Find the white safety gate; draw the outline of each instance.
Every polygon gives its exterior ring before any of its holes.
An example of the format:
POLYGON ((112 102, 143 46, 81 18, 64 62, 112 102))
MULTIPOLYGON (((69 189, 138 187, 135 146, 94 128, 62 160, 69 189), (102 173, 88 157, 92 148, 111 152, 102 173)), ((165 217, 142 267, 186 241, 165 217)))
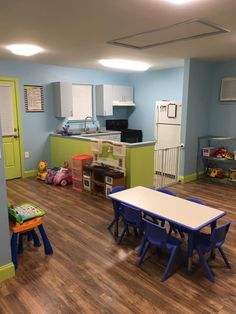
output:
POLYGON ((159 149, 155 150, 155 186, 156 188, 169 186, 178 182, 179 172, 180 149, 182 147, 178 146, 176 147, 167 148, 159 149))

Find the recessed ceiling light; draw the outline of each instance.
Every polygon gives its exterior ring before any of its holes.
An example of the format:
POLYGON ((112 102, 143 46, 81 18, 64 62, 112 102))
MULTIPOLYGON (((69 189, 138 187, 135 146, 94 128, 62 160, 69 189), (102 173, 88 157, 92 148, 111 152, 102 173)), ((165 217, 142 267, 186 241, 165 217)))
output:
POLYGON ((24 44, 13 44, 6 47, 6 48, 10 50, 13 54, 25 56, 31 56, 43 51, 44 50, 40 47, 34 45, 24 44))
POLYGON ((127 70, 140 71, 145 71, 150 68, 150 65, 146 63, 142 62, 132 61, 120 59, 103 59, 99 61, 99 63, 106 67, 114 68, 119 69, 127 70))
POLYGON ((167 1, 172 3, 175 4, 183 4, 193 1, 191 0, 167 0, 167 1))

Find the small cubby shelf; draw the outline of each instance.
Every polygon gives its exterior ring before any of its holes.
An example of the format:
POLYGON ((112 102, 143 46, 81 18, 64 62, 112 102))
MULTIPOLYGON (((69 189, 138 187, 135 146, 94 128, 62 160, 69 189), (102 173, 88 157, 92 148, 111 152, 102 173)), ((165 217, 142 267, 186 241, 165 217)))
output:
POLYGON ((197 178, 205 178, 212 182, 223 183, 232 185, 236 185, 236 171, 235 174, 235 179, 232 180, 232 169, 236 168, 236 159, 220 158, 216 157, 209 154, 209 156, 203 156, 203 148, 220 148, 224 147, 227 151, 235 155, 236 149, 236 137, 212 136, 204 136, 198 138, 197 164, 196 168, 197 178), (209 169, 222 169, 224 173, 224 178, 217 177, 213 177, 209 176, 209 169))

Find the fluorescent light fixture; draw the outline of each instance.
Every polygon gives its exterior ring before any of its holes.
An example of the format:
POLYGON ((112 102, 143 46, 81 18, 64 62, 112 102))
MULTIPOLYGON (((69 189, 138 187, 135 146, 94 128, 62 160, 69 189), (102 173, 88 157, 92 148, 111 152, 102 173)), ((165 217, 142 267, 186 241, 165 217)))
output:
POLYGON ((127 70, 138 71, 145 71, 150 68, 150 65, 146 63, 142 62, 126 60, 122 59, 103 59, 99 61, 99 63, 106 67, 110 67, 111 68, 127 70))
POLYGON ((6 47, 6 48, 12 52, 14 54, 24 56, 31 56, 43 51, 44 50, 40 47, 34 45, 26 44, 13 44, 6 47))
POLYGON ((167 0, 167 1, 172 3, 175 4, 179 4, 179 5, 187 3, 193 1, 191 0, 167 0))

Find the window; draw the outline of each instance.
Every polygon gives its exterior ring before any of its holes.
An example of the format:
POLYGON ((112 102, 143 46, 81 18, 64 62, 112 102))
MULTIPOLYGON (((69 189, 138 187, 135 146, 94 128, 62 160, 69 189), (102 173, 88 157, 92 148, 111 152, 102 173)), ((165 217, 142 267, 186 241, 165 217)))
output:
POLYGON ((73 112, 73 116, 68 119, 71 120, 84 120, 88 116, 92 116, 93 112, 92 103, 92 85, 88 85, 72 84, 72 96, 73 112))

